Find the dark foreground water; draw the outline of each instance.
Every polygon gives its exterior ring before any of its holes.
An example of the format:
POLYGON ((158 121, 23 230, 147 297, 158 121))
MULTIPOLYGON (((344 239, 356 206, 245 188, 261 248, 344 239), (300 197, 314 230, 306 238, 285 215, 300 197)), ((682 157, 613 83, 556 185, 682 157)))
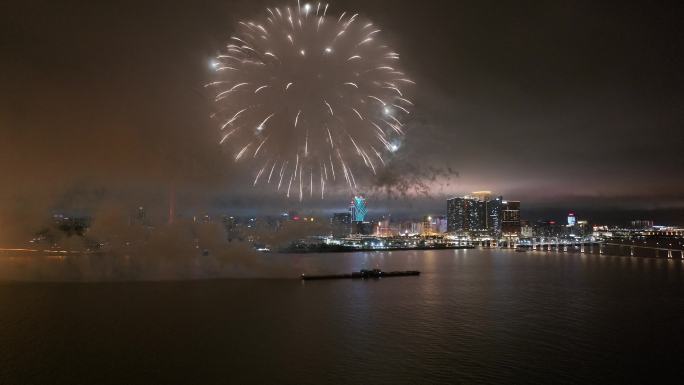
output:
POLYGON ((95 283, 0 283, 0 384, 349 384, 566 383, 589 384, 628 383, 681 383, 684 364, 684 261, 674 260, 491 250, 444 250, 366 254, 270 255, 279 263, 290 263, 298 268, 342 272, 363 267, 422 270, 422 276, 363 281, 352 280, 301 282, 296 279, 237 279, 177 282, 95 283))

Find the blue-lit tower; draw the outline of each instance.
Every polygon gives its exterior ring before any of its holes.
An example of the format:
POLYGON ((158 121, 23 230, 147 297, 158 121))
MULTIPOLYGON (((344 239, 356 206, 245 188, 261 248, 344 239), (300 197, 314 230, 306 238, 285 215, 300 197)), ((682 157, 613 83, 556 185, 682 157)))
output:
POLYGON ((350 209, 351 219, 354 222, 364 222, 367 213, 367 209, 366 205, 365 198, 361 196, 354 196, 350 205, 350 209))

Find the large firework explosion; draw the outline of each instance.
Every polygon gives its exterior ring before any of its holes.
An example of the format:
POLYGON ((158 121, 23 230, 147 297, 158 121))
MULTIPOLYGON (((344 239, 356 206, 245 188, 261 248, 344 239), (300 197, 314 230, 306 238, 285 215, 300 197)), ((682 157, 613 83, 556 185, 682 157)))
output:
POLYGON ((265 21, 241 21, 226 47, 212 64, 217 78, 205 86, 212 90, 216 108, 214 118, 218 120, 221 133, 220 143, 233 145, 234 160, 255 168, 253 184, 266 183, 289 196, 298 196, 301 201, 305 195, 325 197, 326 185, 345 180, 351 190, 357 191, 356 171, 362 168, 374 173, 385 164, 387 155, 398 150, 412 101, 407 97, 405 87, 414 84, 398 67, 399 55, 379 39, 380 30, 357 14, 343 13, 334 17, 328 12, 328 4, 302 4, 298 1, 296 7, 268 8, 265 21))

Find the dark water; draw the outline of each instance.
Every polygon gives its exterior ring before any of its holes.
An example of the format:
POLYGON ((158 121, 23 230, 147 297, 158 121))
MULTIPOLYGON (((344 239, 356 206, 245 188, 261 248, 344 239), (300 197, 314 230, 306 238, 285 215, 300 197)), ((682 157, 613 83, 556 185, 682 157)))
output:
POLYGON ((674 260, 491 250, 447 250, 364 254, 333 254, 298 256, 269 256, 300 268, 344 272, 354 268, 378 266, 386 270, 415 268, 424 272, 420 277, 389 278, 378 281, 320 281, 303 283, 296 279, 237 279, 187 282, 123 283, 0 283, 0 384, 268 384, 579 383, 681 383, 684 364, 684 261, 674 260))

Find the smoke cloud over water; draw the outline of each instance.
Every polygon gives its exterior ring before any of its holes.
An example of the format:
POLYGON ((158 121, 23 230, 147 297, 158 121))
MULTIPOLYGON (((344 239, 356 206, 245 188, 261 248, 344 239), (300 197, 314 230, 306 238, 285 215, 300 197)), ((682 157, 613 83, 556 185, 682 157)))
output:
POLYGON ((0 281, 95 281, 204 279, 217 278, 271 278, 296 277, 296 271, 268 255, 255 252, 250 243, 237 240, 229 242, 221 225, 209 224, 175 223, 151 230, 138 226, 106 227, 97 222, 87 234, 88 238, 95 237, 98 232, 108 234, 102 250, 89 250, 85 244, 86 238, 74 236, 60 241, 60 249, 46 254, 40 247, 34 252, 20 250, 0 252, 0 281))
POLYGON ((152 191, 146 194, 81 186, 78 190, 62 188, 44 192, 26 187, 23 194, 5 191, 0 204, 0 250, 0 272, 0 281, 105 281, 128 280, 172 280, 226 278, 294 278, 303 271, 290 256, 255 252, 254 244, 267 245, 274 249, 284 246, 293 240, 316 234, 325 234, 329 230, 325 222, 305 223, 284 222, 276 232, 271 224, 257 220, 252 227, 229 235, 221 218, 214 217, 209 223, 194 219, 187 212, 201 213, 209 211, 210 193, 189 193, 186 186, 178 192, 179 210, 172 224, 168 223, 169 196, 160 191, 152 191), (79 234, 61 229, 52 215, 57 212, 86 216, 91 219, 87 230, 79 234), (143 204, 147 216, 143 224, 136 218, 138 207, 143 204))

